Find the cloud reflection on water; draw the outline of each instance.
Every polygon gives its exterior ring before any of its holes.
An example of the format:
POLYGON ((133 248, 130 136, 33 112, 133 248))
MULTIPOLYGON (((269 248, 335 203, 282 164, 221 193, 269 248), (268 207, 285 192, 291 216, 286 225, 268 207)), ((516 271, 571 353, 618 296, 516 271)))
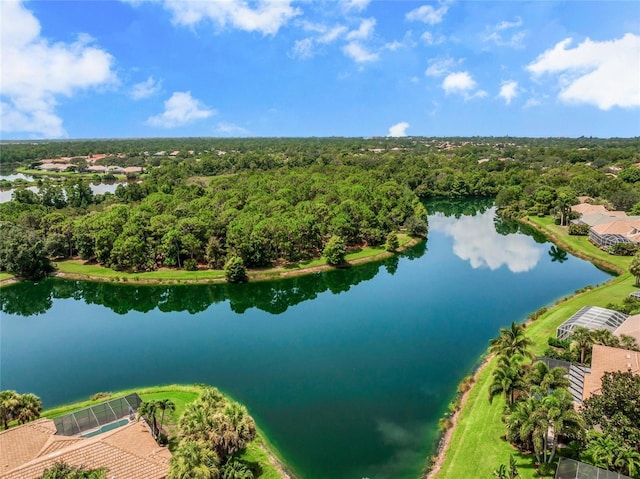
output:
POLYGON ((494 224, 495 207, 483 213, 473 216, 463 216, 457 220, 454 216, 447 217, 439 212, 429 217, 429 230, 443 233, 453 238, 453 252, 459 258, 469 262, 474 269, 485 267, 495 270, 505 265, 513 273, 527 272, 536 266, 542 255, 544 249, 535 243, 531 237, 520 233, 501 235, 496 231, 494 224))

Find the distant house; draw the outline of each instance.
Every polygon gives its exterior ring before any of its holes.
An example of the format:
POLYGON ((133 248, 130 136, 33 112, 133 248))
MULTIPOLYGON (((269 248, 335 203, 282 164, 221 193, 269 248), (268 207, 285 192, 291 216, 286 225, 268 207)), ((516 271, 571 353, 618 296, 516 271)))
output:
POLYGON ((103 174, 107 172, 107 167, 103 166, 95 165, 93 165, 86 168, 86 171, 92 173, 96 173, 103 174))
POLYGON ((571 211, 578 213, 583 216, 595 214, 601 214, 601 215, 617 217, 623 216, 627 216, 625 212, 621 211, 612 211, 608 210, 602 205, 597 205, 586 203, 582 203, 575 205, 571 206, 571 211))
POLYGON ((138 173, 142 173, 143 169, 142 167, 130 166, 132 167, 129 167, 123 168, 123 173, 128 174, 138 173))
POLYGON ((37 168, 43 171, 56 172, 62 172, 74 166, 66 163, 43 163, 38 167, 37 168))

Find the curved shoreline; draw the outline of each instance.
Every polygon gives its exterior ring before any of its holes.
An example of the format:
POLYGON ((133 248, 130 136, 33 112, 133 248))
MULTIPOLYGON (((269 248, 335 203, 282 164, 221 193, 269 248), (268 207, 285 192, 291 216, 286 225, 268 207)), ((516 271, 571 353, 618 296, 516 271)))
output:
MULTIPOLYGON (((479 377, 491 364, 494 358, 493 354, 483 357, 481 363, 472 375, 473 382, 470 388, 460 395, 460 406, 450 418, 452 425, 445 432, 438 443, 435 456, 433 456, 430 467, 423 475, 423 479, 435 479, 441 471, 446 459, 455 433, 460 425, 460 419, 471 395, 480 387, 479 377)), ((588 261, 595 265, 615 275, 622 275, 626 272, 616 265, 577 250, 544 227, 533 222, 527 217, 518 219, 518 221, 533 228, 557 246, 569 251, 572 255, 588 261)), ((585 294, 585 292, 576 292, 565 297, 561 298, 551 305, 546 305, 548 309, 543 316, 549 318, 557 307, 567 301, 585 294)), ((608 288, 618 277, 613 277, 601 285, 598 289, 608 288)), ((523 324, 528 328, 535 320, 529 315, 523 324)), ((542 323, 545 318, 539 318, 535 321, 542 323)))

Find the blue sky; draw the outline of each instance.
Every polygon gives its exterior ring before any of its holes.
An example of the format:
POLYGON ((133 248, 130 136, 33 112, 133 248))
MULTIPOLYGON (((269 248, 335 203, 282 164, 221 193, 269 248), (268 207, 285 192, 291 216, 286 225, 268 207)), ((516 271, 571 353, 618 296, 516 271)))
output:
POLYGON ((640 136, 640 1, 553 1, 334 1, 238 0, 192 1, 149 0, 107 1, 28 1, 0 0, 1 44, 1 101, 0 134, 2 139, 179 136, 454 136, 640 136))

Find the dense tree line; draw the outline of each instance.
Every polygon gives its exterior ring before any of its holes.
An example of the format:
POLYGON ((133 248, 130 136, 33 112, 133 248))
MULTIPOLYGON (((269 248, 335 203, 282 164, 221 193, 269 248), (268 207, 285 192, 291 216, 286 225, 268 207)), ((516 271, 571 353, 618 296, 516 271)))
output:
MULTIPOLYGON (((640 141, 636 139, 525 139, 499 138, 445 139, 411 138, 212 139, 200 138, 69 142, 3 143, 3 161, 24 156, 123 152, 136 159, 160 149, 194 153, 155 159, 143 182, 119 185, 114 194, 93 195, 87 183, 77 179, 64 182, 43 181, 38 193, 18 188, 11 203, 0 205, 0 220, 19 228, 12 231, 45 251, 47 257, 77 256, 116 268, 142 271, 163 267, 220 269, 233 257, 239 257, 247 268, 320 256, 331 238, 347 247, 384 244, 390 232, 404 228, 415 234, 424 234, 426 213, 416 199, 493 197, 504 216, 557 213, 563 224, 570 220, 570 207, 582 194, 613 208, 640 213, 640 171, 634 164, 640 160, 640 141)), ((17 270, 0 257, 0 268, 29 276, 31 267, 17 270)))
MULTIPOLYGON (((56 257, 74 255, 119 269, 143 271, 165 266, 194 269, 201 263, 220 270, 231 256, 237 256, 249 267, 266 266, 279 261, 295 261, 319 256, 331 237, 340 237, 347 247, 383 244, 389 232, 404 228, 417 235, 426 234, 426 210, 416 196, 406 187, 372 172, 356 167, 319 166, 306 169, 288 169, 213 178, 208 186, 189 181, 179 168, 161 168, 145 182, 120 185, 114 194, 96 198, 81 180, 63 186, 47 185, 37 194, 25 189, 11 202, 0 207, 0 221, 4 221, 16 244, 22 242, 56 257)), ((34 277, 29 268, 18 269, 0 254, 0 268, 34 277)), ((7 251, 15 245, 5 243, 7 251)))

